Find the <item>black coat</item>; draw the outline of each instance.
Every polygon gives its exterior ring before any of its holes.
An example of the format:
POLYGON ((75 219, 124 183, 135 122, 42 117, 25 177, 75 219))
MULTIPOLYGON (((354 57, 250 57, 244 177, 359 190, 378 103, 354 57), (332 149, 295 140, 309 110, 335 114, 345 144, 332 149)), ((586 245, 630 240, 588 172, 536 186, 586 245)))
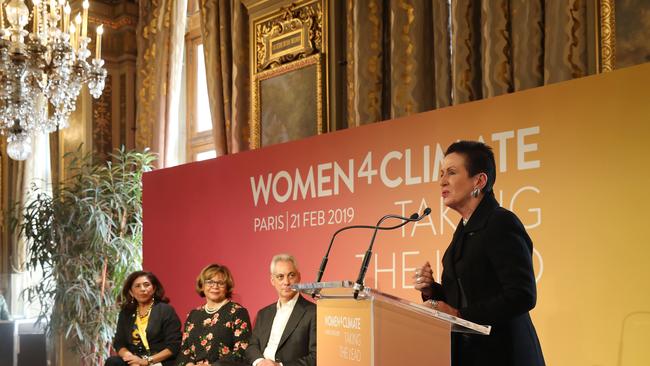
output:
POLYGON ((456 229, 451 243, 445 253, 442 262, 444 267, 441 284, 433 284, 433 299, 442 300, 459 310, 460 317, 479 324, 493 326, 489 336, 452 333, 452 366, 480 365, 519 366, 537 366, 545 364, 538 337, 528 312, 536 305, 536 286, 532 260, 532 242, 523 225, 515 214, 499 206, 493 195, 488 193, 483 199, 465 226, 461 222, 456 229))
MULTIPOLYGON (((275 357, 277 362, 281 362, 285 366, 316 366, 316 305, 310 302, 299 295, 298 299, 282 334, 275 357)), ((251 363, 259 358, 264 358, 263 353, 268 343, 272 326, 277 310, 277 303, 273 303, 258 312, 255 325, 246 352, 246 357, 251 363)))
MULTIPOLYGON (((179 350, 181 342, 181 323, 176 313, 172 307, 166 303, 156 302, 152 308, 147 327, 147 338, 151 355, 155 354, 165 349, 169 349, 173 355, 162 363, 166 366, 172 364, 179 350)), ((132 344, 132 333, 136 315, 134 310, 122 310, 119 315, 116 333, 113 344, 115 350, 118 351, 122 348, 126 348, 132 353, 142 355, 132 344)))

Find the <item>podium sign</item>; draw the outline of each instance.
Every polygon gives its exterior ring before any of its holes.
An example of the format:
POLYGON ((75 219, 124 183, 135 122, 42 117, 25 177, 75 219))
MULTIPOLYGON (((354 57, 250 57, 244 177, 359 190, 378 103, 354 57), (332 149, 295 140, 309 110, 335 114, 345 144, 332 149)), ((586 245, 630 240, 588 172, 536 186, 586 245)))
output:
POLYGON ((370 289, 365 289, 359 293, 358 299, 353 298, 352 282, 335 282, 299 284, 293 287, 307 294, 316 294, 317 302, 317 365, 322 366, 390 366, 404 364, 450 365, 450 332, 460 332, 489 335, 490 327, 482 326, 435 310, 424 304, 418 304, 370 289))
POLYGON ((357 366, 373 366, 372 337, 373 337, 372 306, 371 301, 358 301, 351 299, 320 299, 317 305, 317 327, 318 331, 317 342, 317 365, 335 364, 342 366, 352 365, 357 366), (327 362, 322 358, 327 358, 327 362))

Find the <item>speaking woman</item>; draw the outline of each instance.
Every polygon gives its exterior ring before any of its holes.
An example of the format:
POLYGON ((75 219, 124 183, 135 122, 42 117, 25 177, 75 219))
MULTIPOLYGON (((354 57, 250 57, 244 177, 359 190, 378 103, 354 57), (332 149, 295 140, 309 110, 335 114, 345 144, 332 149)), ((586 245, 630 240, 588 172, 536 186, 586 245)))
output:
POLYGON ((173 365, 181 343, 180 321, 174 310, 168 303, 163 286, 152 272, 136 271, 128 276, 124 284, 122 292, 122 309, 119 315, 116 334, 113 345, 118 354, 106 360, 105 366, 148 365, 156 365, 169 366, 173 365))
POLYGON ((529 314, 536 304, 536 285, 532 262, 532 242, 520 220, 511 212, 499 206, 492 189, 496 178, 495 160, 491 147, 479 142, 461 141, 450 145, 444 156, 439 181, 443 203, 460 214, 462 218, 443 257, 443 272, 440 284, 434 281, 431 267, 429 263, 416 270, 414 286, 431 305, 438 310, 480 324, 493 326, 489 336, 452 333, 452 366, 482 365, 519 366, 533 366, 544 365, 544 360, 538 338, 529 314))

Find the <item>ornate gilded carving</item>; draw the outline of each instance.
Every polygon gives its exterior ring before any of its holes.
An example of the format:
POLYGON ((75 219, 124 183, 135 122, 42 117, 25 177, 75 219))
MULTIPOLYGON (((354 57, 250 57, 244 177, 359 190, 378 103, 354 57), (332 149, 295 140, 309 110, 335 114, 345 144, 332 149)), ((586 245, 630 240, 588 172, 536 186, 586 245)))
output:
POLYGON ((615 21, 615 11, 614 0, 601 0, 600 3, 600 60, 600 72, 607 72, 615 70, 616 58, 616 50, 615 21))
POLYGON ((358 126, 357 111, 355 104, 356 97, 355 92, 356 79, 355 68, 356 59, 355 58, 355 28, 353 22, 354 17, 352 15, 354 11, 355 4, 355 0, 348 0, 346 6, 346 13, 348 14, 346 34, 346 52, 347 62, 346 66, 347 78, 347 123, 349 127, 358 126))
POLYGON ((125 15, 127 16, 121 16, 116 19, 111 19, 107 17, 103 17, 89 16, 88 20, 90 24, 103 24, 105 28, 109 28, 115 30, 120 29, 126 26, 131 26, 135 27, 137 24, 137 18, 131 16, 125 15))
POLYGON ((125 146, 129 147, 127 140, 127 87, 126 74, 121 74, 119 81, 119 112, 120 110, 119 119, 119 146, 125 146))
POLYGON ((110 154, 112 150, 112 117, 111 113, 112 88, 112 75, 108 74, 106 81, 106 85, 102 96, 92 104, 93 122, 93 142, 94 150, 101 159, 108 160, 110 154))
POLYGON ((283 9, 280 14, 255 24, 255 56, 256 62, 255 73, 282 65, 298 59, 307 57, 313 54, 322 52, 323 44, 323 14, 320 1, 299 6, 293 5, 283 9))

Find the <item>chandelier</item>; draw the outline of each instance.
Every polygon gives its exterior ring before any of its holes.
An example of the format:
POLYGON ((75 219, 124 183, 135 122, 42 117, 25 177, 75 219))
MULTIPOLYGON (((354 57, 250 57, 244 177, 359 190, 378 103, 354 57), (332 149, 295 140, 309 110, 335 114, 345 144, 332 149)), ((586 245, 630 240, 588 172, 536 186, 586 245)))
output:
POLYGON ((67 0, 32 0, 31 14, 24 0, 11 0, 0 6, 0 133, 7 135, 7 153, 13 160, 25 160, 30 156, 32 137, 39 133, 50 133, 67 126, 69 115, 76 109, 76 99, 85 83, 94 99, 101 97, 107 73, 101 55, 102 26, 97 27, 96 34, 95 57, 88 62, 91 53, 88 47, 91 39, 87 36, 89 0, 83 0, 82 13, 71 20, 71 9, 67 0), (23 29, 31 21, 32 33, 23 29), (5 28, 5 14, 9 24, 5 28))

